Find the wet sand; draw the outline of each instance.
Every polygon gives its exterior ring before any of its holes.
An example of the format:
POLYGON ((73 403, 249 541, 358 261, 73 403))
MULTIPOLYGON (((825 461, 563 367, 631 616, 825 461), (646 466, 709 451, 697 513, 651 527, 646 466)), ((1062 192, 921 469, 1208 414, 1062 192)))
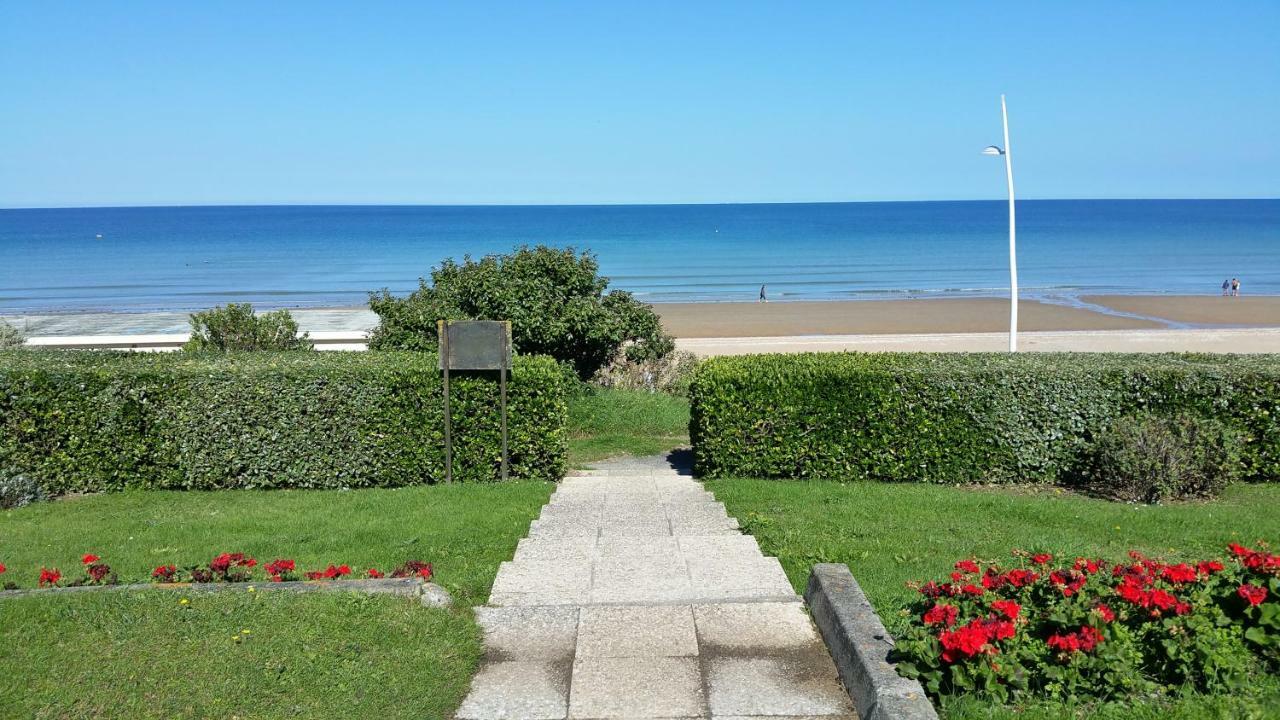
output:
POLYGON ((1211 327, 1280 327, 1280 297, 1272 296, 1242 297, 1198 296, 1112 296, 1085 296, 1080 300, 1122 312, 1161 318, 1175 323, 1211 327))
MULTIPOLYGON (((788 302, 766 303, 675 303, 654 305, 668 332, 679 338, 763 337, 829 335, 964 333, 1000 332, 1008 330, 1008 299, 976 298, 972 299, 937 299, 788 302)), ((1025 300, 1019 303, 1019 331, 1066 331, 1150 329, 1167 327, 1166 323, 1151 320, 1114 316, 1090 310, 1025 300)))

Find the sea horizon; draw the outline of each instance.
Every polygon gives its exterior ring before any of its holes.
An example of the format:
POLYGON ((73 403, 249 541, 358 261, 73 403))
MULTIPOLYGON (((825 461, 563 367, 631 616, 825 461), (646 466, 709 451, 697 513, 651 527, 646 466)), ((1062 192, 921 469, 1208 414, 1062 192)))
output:
MULTIPOLYGON (((411 292, 443 259, 507 252, 518 246, 541 244, 592 251, 612 285, 650 303, 755 301, 763 284, 770 301, 837 300, 1008 296, 1007 202, 1001 200, 898 200, 833 202, 523 205, 284 204, 16 208, 0 209, 0 315, 188 311, 231 302, 251 302, 260 308, 345 308, 365 305, 370 291, 411 292)), ((1170 199, 1019 199, 1018 240, 1021 296, 1070 305, 1093 294, 1150 295, 1215 294, 1224 278, 1241 277, 1245 295, 1280 295, 1280 198, 1170 199)))

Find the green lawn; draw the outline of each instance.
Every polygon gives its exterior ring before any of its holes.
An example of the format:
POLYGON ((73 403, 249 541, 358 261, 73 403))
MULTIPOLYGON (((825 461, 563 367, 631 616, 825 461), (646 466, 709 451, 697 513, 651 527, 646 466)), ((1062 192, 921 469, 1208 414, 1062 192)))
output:
POLYGON ((623 455, 655 455, 688 444, 689 403, 686 398, 659 393, 631 390, 588 388, 569 400, 569 459, 571 467, 579 467, 592 461, 623 455))
POLYGON ((2 579, 33 587, 41 566, 58 567, 69 577, 78 572, 82 553, 100 554, 126 582, 146 581, 154 565, 206 563, 219 552, 245 552, 263 561, 281 557, 295 558, 300 570, 347 562, 359 573, 371 566, 386 570, 410 558, 433 562, 438 580, 456 597, 453 610, 426 609, 407 599, 340 595, 297 596, 245 591, 213 596, 193 595, 186 606, 174 592, 115 592, 69 597, 32 597, 0 600, 0 717, 329 717, 448 718, 464 694, 482 650, 469 607, 484 603, 500 562, 507 560, 554 487, 548 483, 515 482, 501 485, 461 485, 344 491, 137 492, 70 498, 0 513, 0 562, 9 568, 2 579))
MULTIPOLYGON (((707 486, 758 540, 765 554, 778 556, 798 592, 803 592, 811 565, 822 562, 847 563, 891 631, 902 629, 907 621, 901 610, 914 596, 904 583, 944 576, 961 557, 1008 561, 1011 548, 1043 549, 1065 554, 1122 558, 1129 548, 1172 559, 1222 556, 1230 541, 1280 540, 1280 485, 1236 485, 1214 502, 1148 506, 1127 505, 1077 496, 1049 489, 998 489, 899 484, 783 481, 732 479, 709 481, 707 486)), ((1050 718, 1083 716, 1121 718, 1280 717, 1280 680, 1265 678, 1252 691, 1228 698, 1192 698, 1176 704, 1076 710, 1049 704, 1022 712, 973 704, 949 708, 948 718, 1050 718)))

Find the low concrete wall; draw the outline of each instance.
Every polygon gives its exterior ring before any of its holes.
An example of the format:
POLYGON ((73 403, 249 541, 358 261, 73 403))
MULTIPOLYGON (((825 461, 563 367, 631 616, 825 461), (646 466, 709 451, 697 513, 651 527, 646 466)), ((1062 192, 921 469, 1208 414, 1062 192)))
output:
POLYGON ((0 591, 0 599, 37 595, 57 595, 92 592, 163 590, 199 593, 210 593, 236 591, 247 592, 251 586, 254 591, 307 593, 324 592, 354 592, 368 594, 387 594, 418 598, 422 605, 430 607, 445 607, 451 605, 453 599, 442 586, 412 578, 395 578, 273 582, 217 583, 162 583, 107 585, 98 585, 0 591))
POLYGON ((893 640, 858 585, 848 567, 842 564, 818 564, 813 567, 804 597, 816 624, 834 659, 842 681, 854 703, 861 720, 937 720, 937 714, 919 682, 899 676, 888 657, 894 646, 893 640))

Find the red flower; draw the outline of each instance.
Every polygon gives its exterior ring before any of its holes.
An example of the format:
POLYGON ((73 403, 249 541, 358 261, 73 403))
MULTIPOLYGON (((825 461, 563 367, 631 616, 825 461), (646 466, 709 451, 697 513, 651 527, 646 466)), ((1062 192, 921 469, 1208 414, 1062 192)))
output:
POLYGON ((1219 561, 1213 560, 1198 563, 1196 568, 1198 573, 1207 577, 1212 574, 1224 570, 1224 565, 1219 561))
POLYGON ((177 570, 176 566, 170 565, 162 565, 155 568, 152 573, 152 577, 160 582, 167 583, 174 582, 177 570))
POLYGON ((979 566, 972 560, 961 560, 954 565, 955 569, 970 573, 979 573, 979 566))
POLYGON ((998 600, 991 603, 992 607, 1010 620, 1016 620, 1020 613, 1021 607, 1017 602, 1010 600, 998 600))
POLYGON ((1103 565, 1102 561, 1083 558, 1077 558, 1072 568, 1077 572, 1083 572, 1087 574, 1093 574, 1099 571, 1103 565))
POLYGON ((939 603, 934 605, 931 609, 924 614, 923 619, 926 624, 931 625, 942 624, 949 627, 953 626, 958 616, 958 608, 944 603, 939 603))
POLYGON ((39 583, 39 587, 52 587, 57 585, 61 578, 61 574, 59 570, 55 568, 51 570, 45 568, 41 568, 39 583))
POLYGON ((1266 588, 1249 584, 1243 584, 1238 589, 1237 594, 1248 602, 1250 606, 1256 606, 1262 603, 1265 599, 1268 593, 1266 588))
POLYGON ((99 556, 91 554, 86 554, 82 556, 82 563, 88 565, 96 562, 100 559, 99 556))
POLYGON ((291 559, 277 559, 266 564, 264 568, 272 582, 281 582, 285 580, 286 576, 295 570, 295 562, 291 559))
POLYGON ((0 574, 2 574, 7 571, 6 570, 7 568, 3 565, 5 564, 0 563, 0 574))
POLYGON ((384 573, 383 573, 375 568, 371 568, 367 570, 367 577, 374 579, 384 578, 384 573))
POLYGON ((964 658, 971 658, 982 652, 988 641, 989 637, 987 629, 983 626, 980 620, 975 619, 968 624, 955 631, 942 631, 938 637, 943 647, 942 658, 944 662, 953 663, 964 658))
POLYGON ((1111 622, 1115 620, 1115 613, 1106 605, 1098 605, 1095 609, 1105 622, 1111 622))
POLYGON ((1172 608, 1176 605, 1178 601, 1176 597, 1164 590, 1157 589, 1150 592, 1150 605, 1162 610, 1167 610, 1172 608))
POLYGON ((1016 633, 1016 629, 1012 622, 999 620, 992 620, 983 624, 989 634, 989 639, 1002 640, 1013 637, 1016 633))
POLYGON ((1050 581, 1056 586, 1058 586, 1064 597, 1070 597, 1086 584, 1087 578, 1085 575, 1073 572, 1054 571, 1049 574, 1050 581))
POLYGON ((1054 556, 1048 553, 1032 554, 1031 559, 1033 563, 1042 565, 1051 562, 1054 556))
POLYGON ((345 575, 351 575, 351 570, 349 566, 344 564, 338 567, 337 572, 338 576, 345 575))
POLYGON ((1046 644, 1051 648, 1067 654, 1078 652, 1089 652, 1096 648, 1104 639, 1100 631, 1091 626, 1083 626, 1075 632, 1064 634, 1055 633, 1046 640, 1046 644))
POLYGON ((1021 588, 1034 582, 1039 578, 1038 574, 1029 570, 1021 569, 1016 569, 1008 571, 1003 578, 1015 587, 1021 588))
POLYGON ((1176 565, 1171 565, 1163 567, 1160 573, 1161 577, 1167 581, 1176 584, 1195 582, 1198 578, 1197 571, 1184 563, 1176 565))

